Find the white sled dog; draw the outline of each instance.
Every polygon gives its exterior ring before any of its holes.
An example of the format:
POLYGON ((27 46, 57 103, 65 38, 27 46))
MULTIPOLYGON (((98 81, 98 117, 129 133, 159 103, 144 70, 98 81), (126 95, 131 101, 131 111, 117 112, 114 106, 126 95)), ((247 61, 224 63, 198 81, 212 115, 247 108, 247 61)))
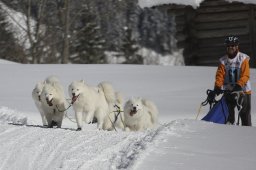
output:
POLYGON ((38 110, 40 113, 42 121, 43 126, 47 126, 47 122, 44 111, 43 111, 42 107, 42 103, 41 96, 42 90, 45 84, 44 82, 38 82, 35 86, 35 87, 32 91, 32 97, 38 110))
POLYGON ((72 82, 69 86, 69 94, 72 99, 73 109, 74 109, 77 123, 77 130, 81 130, 84 122, 87 123, 91 123, 94 117, 97 119, 97 128, 99 129, 110 130, 110 126, 109 126, 107 117, 110 111, 110 105, 116 102, 116 96, 111 84, 104 82, 100 83, 97 87, 87 85, 83 80, 80 81, 76 81, 72 82))
POLYGON ((66 100, 63 88, 56 77, 51 77, 48 79, 46 79, 46 82, 43 88, 41 95, 42 104, 42 108, 45 114, 46 119, 48 124, 48 127, 51 128, 56 125, 59 128, 61 128, 63 117, 65 113, 65 109, 67 108, 68 104, 66 100))
POLYGON ((52 75, 48 77, 43 81, 41 81, 36 84, 34 89, 32 91, 32 97, 38 110, 40 113, 42 121, 43 126, 47 126, 48 124, 46 119, 45 114, 42 108, 42 104, 41 95, 43 88, 45 85, 46 84, 59 83, 59 81, 57 77, 52 75))
POLYGON ((125 103, 124 110, 124 118, 125 130, 128 131, 140 131, 152 128, 156 125, 158 117, 158 110, 156 106, 153 102, 146 99, 138 98, 134 98, 129 100, 125 103))

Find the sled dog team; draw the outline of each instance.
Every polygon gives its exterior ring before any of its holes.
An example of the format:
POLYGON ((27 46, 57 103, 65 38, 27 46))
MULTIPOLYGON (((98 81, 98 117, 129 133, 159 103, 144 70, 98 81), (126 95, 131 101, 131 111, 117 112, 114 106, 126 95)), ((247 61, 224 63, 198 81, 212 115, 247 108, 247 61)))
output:
POLYGON ((100 130, 113 130, 117 128, 127 131, 140 131, 152 128, 156 125, 158 116, 158 110, 155 104, 150 100, 139 98, 134 98, 130 99, 124 103, 123 101, 123 97, 120 92, 115 91, 112 85, 108 82, 102 82, 95 86, 90 86, 84 80, 74 81, 68 86, 68 91, 71 101, 67 100, 65 95, 64 90, 57 77, 53 76, 49 76, 42 82, 38 82, 32 92, 32 97, 41 116, 43 126, 50 128, 54 126, 61 128, 63 119, 68 109, 72 106, 75 113, 75 117, 77 125, 77 130, 82 130, 84 123, 92 123, 96 118, 97 122, 97 128, 100 130))

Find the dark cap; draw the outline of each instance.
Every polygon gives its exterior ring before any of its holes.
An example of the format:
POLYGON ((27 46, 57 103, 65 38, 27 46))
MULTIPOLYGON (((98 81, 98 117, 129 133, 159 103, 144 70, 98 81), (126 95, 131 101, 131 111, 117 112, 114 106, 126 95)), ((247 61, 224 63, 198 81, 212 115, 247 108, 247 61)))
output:
POLYGON ((236 36, 230 35, 232 36, 227 36, 225 39, 225 43, 223 44, 228 45, 239 45, 239 38, 236 36))

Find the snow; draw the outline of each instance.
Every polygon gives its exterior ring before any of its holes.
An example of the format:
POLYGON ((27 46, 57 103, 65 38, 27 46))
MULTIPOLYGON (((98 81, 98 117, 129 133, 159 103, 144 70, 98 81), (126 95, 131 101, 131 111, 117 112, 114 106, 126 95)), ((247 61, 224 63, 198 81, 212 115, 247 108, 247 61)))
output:
MULTIPOLYGON (((161 5, 170 4, 171 4, 188 5, 194 7, 192 8, 196 8, 200 6, 200 3, 204 1, 205 0, 138 0, 138 3, 141 8, 157 6, 161 5)), ((233 2, 241 2, 247 4, 256 4, 256 1, 254 0, 226 0, 224 1, 233 2)))
MULTIPOLYGON (((158 65, 183 66, 185 65, 183 54, 183 49, 174 49, 172 54, 163 55, 158 53, 153 50, 143 47, 142 47, 138 50, 137 54, 141 55, 143 60, 143 65, 158 65)), ((120 53, 111 51, 107 51, 106 53, 105 51, 107 62, 107 63, 112 64, 120 64, 125 62, 127 60, 120 53)))
POLYGON ((197 8, 203 0, 138 0, 138 3, 141 8, 150 7, 162 5, 169 4, 174 4, 185 5, 189 5, 195 8, 197 8))
POLYGON ((256 4, 256 1, 254 0, 227 0, 225 1, 232 2, 239 2, 247 4, 256 4))
POLYGON ((3 64, 18 64, 14 62, 1 59, 0 58, 0 63, 3 64))
MULTIPOLYGON (((87 169, 127 169, 188 170, 192 169, 201 170, 238 170, 242 169, 254 170, 256 163, 256 152, 255 148, 256 138, 256 128, 227 125, 221 125, 195 120, 200 103, 206 99, 206 89, 212 88, 216 69, 215 67, 205 67, 134 65, 35 65, 9 64, 1 64, 0 71, 1 83, 0 94, 0 170, 9 170, 24 169, 28 170, 43 169, 64 169, 68 170, 87 169), (150 99, 156 103, 160 113, 158 126, 153 129, 141 132, 125 132, 121 130, 115 131, 98 131, 95 124, 89 124, 81 131, 77 132, 75 123, 65 118, 61 129, 55 129, 42 128, 40 115, 33 102, 31 95, 32 90, 37 82, 43 80, 50 75, 58 76, 64 88, 67 96, 67 87, 74 80, 83 79, 93 86, 102 81, 108 81, 112 83, 115 89, 123 93, 125 99, 138 96, 150 99)), ((252 99, 252 119, 255 126, 256 122, 255 114, 256 110, 255 102, 256 97, 253 92, 252 99)), ((256 69, 251 69, 251 77, 254 93, 256 80, 256 69)), ((198 118, 202 118, 206 113, 209 107, 204 107, 198 118)), ((73 117, 73 111, 71 108, 68 112, 68 117, 73 117)))

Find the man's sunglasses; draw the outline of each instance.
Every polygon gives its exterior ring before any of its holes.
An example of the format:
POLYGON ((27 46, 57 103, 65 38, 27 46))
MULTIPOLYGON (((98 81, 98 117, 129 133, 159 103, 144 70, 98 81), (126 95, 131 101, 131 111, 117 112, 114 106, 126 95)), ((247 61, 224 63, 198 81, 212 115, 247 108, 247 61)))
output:
POLYGON ((239 45, 233 44, 229 44, 225 46, 228 48, 229 47, 235 47, 239 45))

